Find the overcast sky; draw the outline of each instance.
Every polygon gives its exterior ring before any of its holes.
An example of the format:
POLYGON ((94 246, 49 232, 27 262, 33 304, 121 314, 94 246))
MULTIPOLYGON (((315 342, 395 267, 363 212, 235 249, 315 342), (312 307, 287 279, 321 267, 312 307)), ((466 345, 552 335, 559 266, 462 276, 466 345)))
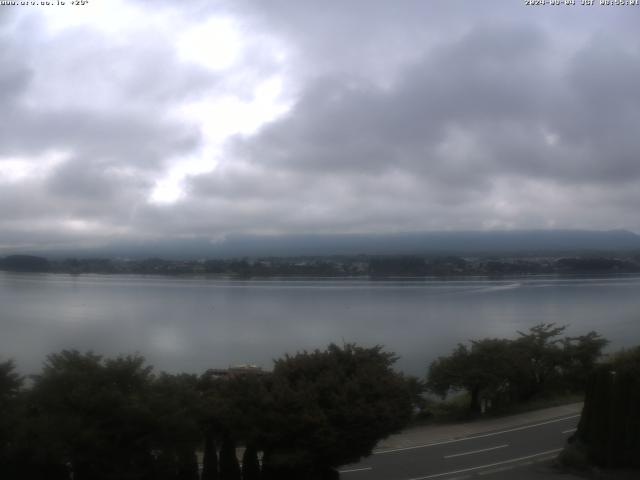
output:
POLYGON ((506 1, 258 0, 92 0, 83 6, 0 6, 0 248, 101 244, 117 240, 198 237, 219 239, 230 233, 328 233, 537 228, 629 229, 640 233, 640 6, 525 6, 523 1, 506 1))

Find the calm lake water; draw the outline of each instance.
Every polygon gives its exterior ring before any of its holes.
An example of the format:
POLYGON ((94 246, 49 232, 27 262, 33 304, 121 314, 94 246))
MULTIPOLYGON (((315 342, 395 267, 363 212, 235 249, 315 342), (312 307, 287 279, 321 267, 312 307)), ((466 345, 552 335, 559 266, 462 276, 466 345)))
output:
POLYGON ((225 367, 236 364, 255 363, 269 369, 274 358, 303 349, 323 348, 330 342, 355 342, 365 345, 381 344, 400 355, 398 367, 408 373, 423 376, 430 361, 439 355, 446 354, 459 342, 482 337, 510 337, 542 321, 569 325, 568 334, 575 335, 595 330, 611 340, 613 349, 640 344, 640 276, 593 278, 532 277, 496 280, 489 279, 376 281, 361 279, 267 280, 235 280, 132 276, 31 274, 0 273, 0 358, 14 358, 22 372, 36 372, 48 353, 72 348, 110 355, 140 352, 158 369, 199 373, 210 367, 225 367))

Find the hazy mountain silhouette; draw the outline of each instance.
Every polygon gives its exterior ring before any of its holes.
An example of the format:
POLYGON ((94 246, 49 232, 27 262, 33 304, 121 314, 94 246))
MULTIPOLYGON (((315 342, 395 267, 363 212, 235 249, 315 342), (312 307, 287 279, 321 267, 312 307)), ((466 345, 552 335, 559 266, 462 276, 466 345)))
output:
POLYGON ((55 257, 78 256, 127 257, 131 258, 158 257, 178 259, 216 257, 295 256, 358 255, 385 255, 408 254, 426 255, 541 254, 561 254, 592 251, 605 252, 640 250, 640 235, 624 230, 600 231, 568 230, 517 230, 507 231, 418 232, 389 234, 281 235, 268 236, 262 235, 230 235, 224 241, 212 242, 205 238, 165 240, 141 243, 121 242, 94 249, 60 250, 48 249, 37 254, 55 257))

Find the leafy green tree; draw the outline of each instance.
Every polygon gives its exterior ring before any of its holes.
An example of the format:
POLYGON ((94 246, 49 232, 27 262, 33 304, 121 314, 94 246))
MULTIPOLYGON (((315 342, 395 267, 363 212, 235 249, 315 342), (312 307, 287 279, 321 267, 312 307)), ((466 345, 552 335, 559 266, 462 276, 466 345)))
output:
POLYGON ((107 360, 90 352, 85 354, 75 351, 65 351, 48 357, 41 374, 35 377, 30 399, 34 407, 31 417, 39 443, 40 454, 55 460, 56 465, 71 465, 75 480, 92 480, 142 477, 151 467, 151 435, 153 418, 148 408, 148 389, 151 379, 151 367, 145 365, 143 357, 131 356, 107 360))
POLYGON ((582 391, 587 377, 600 357, 607 341, 594 332, 581 336, 560 338, 566 327, 543 323, 530 328, 527 333, 519 332, 518 339, 486 339, 472 341, 470 347, 460 343, 450 355, 439 358, 430 365, 427 380, 427 386, 429 390, 444 397, 449 393, 462 390, 468 392, 470 399, 470 413, 481 412, 481 400, 490 400, 493 405, 529 400, 534 396, 561 391, 582 391))
POLYGON ((567 384, 572 390, 579 391, 584 391, 589 377, 594 370, 598 362, 602 357, 602 352, 609 342, 593 330, 585 335, 574 337, 569 337, 563 340, 563 348, 565 356, 563 376, 567 384))
POLYGON ((326 478, 334 476, 333 469, 337 466, 357 461, 370 453, 379 440, 404 427, 412 415, 412 402, 410 390, 403 376, 393 371, 392 366, 397 357, 391 353, 384 352, 381 347, 365 348, 350 344, 341 347, 332 344, 324 351, 303 352, 277 360, 269 384, 268 406, 261 417, 264 478, 326 478))
POLYGON ((471 342, 471 349, 461 343, 448 357, 440 357, 430 365, 427 384, 429 390, 444 397, 452 391, 466 390, 470 396, 470 413, 476 414, 481 412, 481 399, 490 400, 495 403, 501 397, 509 397, 511 387, 510 380, 514 375, 513 365, 511 361, 512 350, 510 341, 502 339, 486 339, 471 342))
POLYGON ((553 323, 541 323, 529 329, 527 333, 518 331, 520 337, 514 341, 514 354, 511 362, 517 367, 518 377, 514 380, 517 385, 519 398, 524 401, 542 393, 548 389, 557 388, 562 381, 561 375, 567 361, 567 355, 563 348, 563 339, 558 337, 566 330, 566 326, 557 326, 553 323))

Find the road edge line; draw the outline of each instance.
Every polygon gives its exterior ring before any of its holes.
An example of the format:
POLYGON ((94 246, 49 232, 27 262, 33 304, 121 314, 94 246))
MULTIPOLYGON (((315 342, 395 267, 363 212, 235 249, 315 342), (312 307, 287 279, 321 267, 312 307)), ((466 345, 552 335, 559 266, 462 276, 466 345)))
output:
POLYGON ((490 433, 476 435, 442 441, 419 445, 378 451, 374 451, 371 455, 378 455, 404 451, 442 445, 488 437, 527 429, 568 420, 582 416, 580 414, 570 416, 551 420, 531 425, 527 425, 490 433))
POLYGON ((512 463, 554 453, 558 453, 564 449, 562 448, 556 449, 538 453, 513 459, 507 460, 485 465, 475 467, 471 467, 464 469, 448 472, 446 472, 419 477, 414 477, 407 480, 424 480, 441 477, 449 475, 454 475, 460 473, 464 473, 472 471, 512 463))

